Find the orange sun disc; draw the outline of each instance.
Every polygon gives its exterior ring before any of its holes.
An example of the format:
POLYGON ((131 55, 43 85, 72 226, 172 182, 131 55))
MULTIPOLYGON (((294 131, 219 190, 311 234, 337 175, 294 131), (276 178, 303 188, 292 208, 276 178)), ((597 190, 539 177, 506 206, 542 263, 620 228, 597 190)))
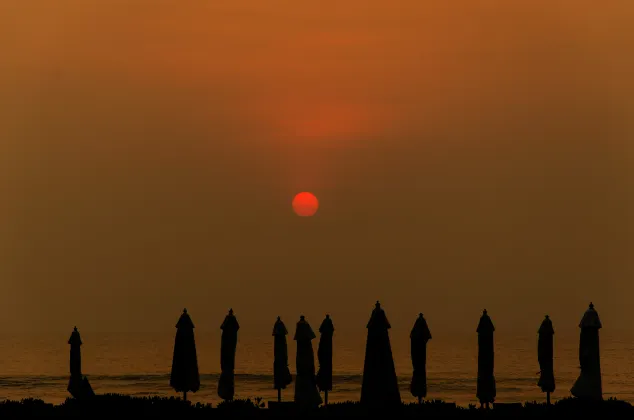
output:
POLYGON ((313 216, 317 211, 319 206, 319 202, 316 196, 309 192, 302 192, 297 194, 294 198, 292 202, 292 206, 295 213, 299 216, 306 217, 313 216))

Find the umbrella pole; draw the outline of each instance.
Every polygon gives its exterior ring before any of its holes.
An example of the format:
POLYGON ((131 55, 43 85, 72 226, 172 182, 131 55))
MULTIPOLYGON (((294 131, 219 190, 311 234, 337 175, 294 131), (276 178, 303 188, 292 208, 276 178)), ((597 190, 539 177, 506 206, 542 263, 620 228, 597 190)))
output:
POLYGON ((278 402, 281 402, 282 398, 281 400, 281 389, 282 388, 278 389, 278 402))
POLYGON ((328 403, 328 390, 326 390, 324 391, 325 395, 325 405, 329 404, 328 403))
POLYGON ((186 401, 187 401, 187 391, 184 391, 183 394, 183 400, 186 401))
POLYGON ((550 399, 550 392, 545 393, 547 394, 547 405, 550 405, 551 404, 550 399))
POLYGON ((420 395, 418 398, 418 403, 421 404, 422 402, 422 398, 420 395))

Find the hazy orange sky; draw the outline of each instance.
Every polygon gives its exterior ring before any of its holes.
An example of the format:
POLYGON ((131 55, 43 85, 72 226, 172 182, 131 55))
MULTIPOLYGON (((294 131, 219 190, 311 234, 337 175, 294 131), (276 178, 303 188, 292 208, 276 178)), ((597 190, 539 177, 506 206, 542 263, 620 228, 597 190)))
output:
POLYGON ((454 329, 474 333, 482 308, 488 309, 499 331, 535 332, 546 312, 559 328, 575 328, 590 299, 594 301, 607 329, 631 329, 634 264, 632 222, 634 106, 634 4, 631 0, 493 1, 360 0, 307 2, 286 0, 177 1, 147 0, 1 0, 0 19, 0 331, 68 331, 75 323, 90 331, 172 330, 180 312, 186 306, 200 329, 216 331, 228 307, 233 307, 241 323, 268 331, 279 313, 292 324, 302 312, 316 325, 330 311, 339 330, 363 332, 375 300, 381 299, 394 328, 410 329, 418 312, 424 312, 434 331, 454 329), (321 200, 316 218, 298 218, 290 208, 294 193, 312 190, 321 200))

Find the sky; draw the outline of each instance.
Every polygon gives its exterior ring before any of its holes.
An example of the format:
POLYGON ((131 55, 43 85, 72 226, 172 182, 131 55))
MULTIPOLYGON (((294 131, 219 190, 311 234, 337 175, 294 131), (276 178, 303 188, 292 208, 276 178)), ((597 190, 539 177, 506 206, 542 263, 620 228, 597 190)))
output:
POLYGON ((268 332, 278 314, 292 324, 302 313, 315 324, 330 312, 339 330, 362 333, 376 299, 381 301, 394 328, 408 330, 420 311, 436 329, 474 333, 482 309, 487 308, 499 331, 535 332, 546 313, 558 328, 574 330, 589 302, 593 300, 606 328, 631 331, 634 260, 633 200, 634 70, 634 5, 631 1, 549 0, 487 1, 363 0, 306 2, 286 0, 234 0, 227 2, 160 0, 3 0, 0 9, 0 331, 69 331, 73 325, 99 332, 171 331, 185 306, 199 329, 216 331, 230 306, 241 322, 268 332), (313 218, 298 218, 290 207, 294 194, 311 190, 320 200, 320 210, 313 218))

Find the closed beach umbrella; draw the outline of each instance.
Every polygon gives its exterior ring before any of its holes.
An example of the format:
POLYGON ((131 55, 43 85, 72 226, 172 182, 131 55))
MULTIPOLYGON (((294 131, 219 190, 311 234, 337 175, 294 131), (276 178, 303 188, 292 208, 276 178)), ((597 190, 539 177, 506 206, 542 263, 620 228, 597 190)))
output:
POLYGON ((384 311, 377 301, 367 326, 368 330, 360 401, 363 405, 377 409, 390 408, 401 404, 401 400, 388 331, 391 327, 384 311))
POLYGON ((183 400, 187 400, 187 392, 197 392, 200 387, 200 383, 194 334, 194 325, 185 308, 176 326, 177 330, 174 347, 172 366, 170 381, 170 386, 177 392, 183 392, 183 400))
POLYGON ((297 324, 294 339, 297 343, 296 364, 295 396, 294 401, 299 405, 310 408, 318 406, 322 401, 316 383, 314 352, 312 346, 312 341, 316 336, 303 314, 297 324))
POLYGON ((481 406, 485 405, 489 409, 489 404, 495 402, 496 392, 496 386, 494 374, 494 333, 495 329, 492 322, 485 309, 480 319, 477 330, 478 336, 478 364, 477 391, 476 395, 480 402, 481 406))
POLYGON ((70 346, 70 377, 69 384, 67 389, 74 398, 80 398, 81 394, 83 378, 81 367, 81 348, 82 342, 76 326, 74 329, 68 342, 70 346))
POLYGON ((281 390, 286 388, 292 381, 292 377, 288 365, 288 353, 286 336, 288 332, 279 315, 273 329, 274 343, 274 388, 278 390, 278 401, 281 402, 281 390))
POLYGON ((232 309, 230 309, 221 326, 222 333, 221 340, 221 374, 219 379, 218 394, 223 400, 233 400, 234 396, 234 380, 235 358, 237 343, 237 339, 238 331, 240 327, 232 309))
POLYGON ((70 351, 70 379, 67 389, 72 396, 77 399, 94 396, 94 393, 87 378, 83 376, 81 365, 81 347, 82 343, 80 335, 76 327, 75 326, 68 343, 71 346, 70 351))
POLYGON ((329 315, 326 316, 319 329, 320 335, 320 340, 318 350, 319 370, 317 374, 317 383, 319 390, 324 392, 324 401, 326 405, 328 402, 328 392, 332 390, 332 373, 333 367, 332 363, 333 351, 333 343, 334 325, 329 315))
POLYGON ((413 368, 413 374, 410 389, 412 395, 418 398, 419 404, 427 394, 426 367, 426 355, 427 343, 432 337, 426 321, 421 312, 415 322, 415 323, 410 335, 411 352, 411 356, 413 368))
POLYGON ((591 400, 602 400, 602 385, 600 365, 599 338, 599 329, 603 328, 597 312, 594 308, 594 306, 591 302, 588 309, 584 314, 579 326, 581 330, 580 335, 579 353, 580 371, 580 375, 573 386, 571 390, 572 395, 579 398, 591 400))
POLYGON ((538 331, 538 360, 540 367, 540 377, 537 385, 541 388, 542 392, 546 392, 547 396, 547 404, 550 404, 550 393, 554 392, 555 388, 555 383, 553 361, 553 341, 554 331, 552 322, 547 314, 538 331))

